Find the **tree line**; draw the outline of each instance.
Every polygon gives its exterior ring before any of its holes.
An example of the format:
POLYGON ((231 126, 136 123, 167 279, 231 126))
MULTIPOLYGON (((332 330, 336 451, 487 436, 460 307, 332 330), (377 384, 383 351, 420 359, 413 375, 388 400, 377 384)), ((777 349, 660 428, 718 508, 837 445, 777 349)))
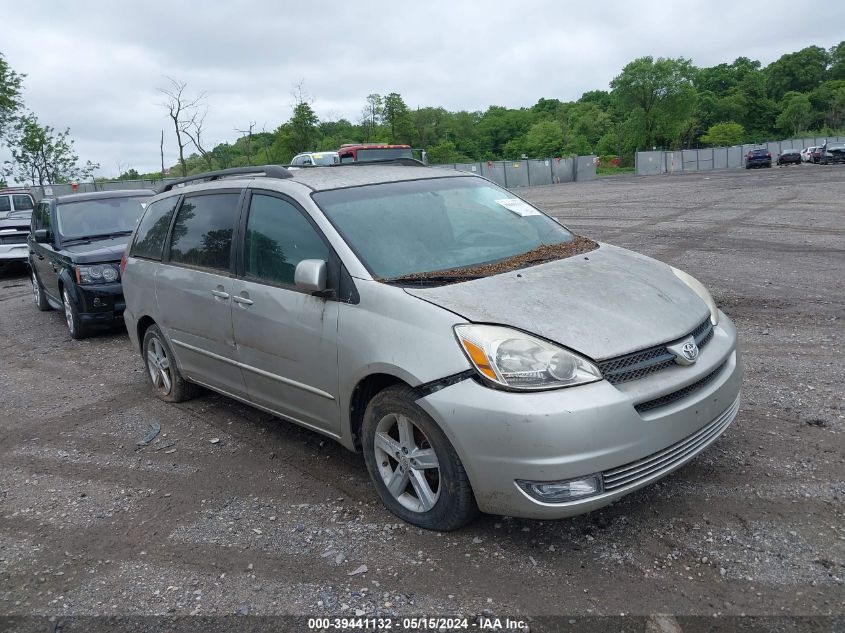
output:
MULTIPOLYGON (((530 107, 510 108, 492 105, 483 111, 453 111, 434 106, 410 108, 399 93, 367 95, 357 119, 319 120, 301 81, 294 89, 292 110, 287 120, 269 131, 250 120, 235 128, 238 138, 209 147, 203 135, 208 106, 205 92, 193 93, 185 82, 170 78, 161 93, 169 131, 162 128, 160 142, 161 171, 143 174, 132 168, 121 172, 121 178, 157 178, 163 175, 185 175, 211 169, 270 163, 286 164, 297 152, 336 150, 342 143, 370 142, 399 143, 426 149, 432 163, 441 163, 591 154, 621 156, 624 164, 632 162, 635 151, 655 148, 678 149, 760 142, 781 137, 836 134, 845 128, 845 40, 828 49, 814 45, 784 55, 767 66, 746 57, 709 67, 696 67, 689 59, 641 57, 626 64, 605 90, 587 91, 576 102, 543 97, 530 107), (178 148, 178 164, 168 167, 164 162, 165 135, 178 148)), ((7 138, 15 160, 22 164, 15 176, 33 182, 42 175, 33 171, 33 148, 44 147, 35 130, 55 146, 72 143, 68 135, 40 125, 34 115, 14 116, 20 108, 20 76, 9 69, 0 57, 0 124, 14 132, 7 138)), ((74 154, 73 162, 78 172, 84 171, 74 154)))

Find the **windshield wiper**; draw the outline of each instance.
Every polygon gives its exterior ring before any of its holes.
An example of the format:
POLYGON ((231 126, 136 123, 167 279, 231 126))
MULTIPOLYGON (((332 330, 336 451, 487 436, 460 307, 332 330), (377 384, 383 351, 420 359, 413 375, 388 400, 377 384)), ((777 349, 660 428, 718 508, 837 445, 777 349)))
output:
POLYGON ((126 230, 124 231, 118 231, 114 232, 90 235, 64 239, 62 243, 89 243, 92 241, 125 236, 131 234, 132 230, 126 230))
POLYGON ((452 274, 444 273, 414 273, 394 278, 382 279, 383 283, 402 285, 440 285, 480 279, 481 275, 466 274, 456 273, 452 274))

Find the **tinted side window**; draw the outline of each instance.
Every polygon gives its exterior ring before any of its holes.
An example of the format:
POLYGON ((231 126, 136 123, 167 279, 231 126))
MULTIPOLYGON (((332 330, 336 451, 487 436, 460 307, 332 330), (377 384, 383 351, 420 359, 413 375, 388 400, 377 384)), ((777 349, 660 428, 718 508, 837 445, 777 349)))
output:
POLYGON ((233 229, 237 215, 240 193, 224 193, 186 197, 178 210, 172 233, 170 248, 170 260, 175 263, 219 270, 229 270, 233 229))
POLYGON ((131 249, 131 255, 161 261, 163 248, 174 210, 179 196, 172 196, 152 203, 148 206, 139 224, 134 243, 131 249))
POLYGON ((307 259, 329 260, 328 248, 314 228, 298 209, 283 199, 265 195, 255 194, 251 200, 244 247, 244 264, 246 277, 276 283, 294 285, 294 269, 300 261, 307 259))
POLYGON ((11 200, 10 196, 4 195, 0 195, 0 213, 4 213, 10 211, 11 211, 11 200))
POLYGON ((38 228, 45 229, 49 232, 53 231, 52 230, 51 222, 50 205, 49 201, 41 204, 40 208, 39 219, 39 224, 38 228))

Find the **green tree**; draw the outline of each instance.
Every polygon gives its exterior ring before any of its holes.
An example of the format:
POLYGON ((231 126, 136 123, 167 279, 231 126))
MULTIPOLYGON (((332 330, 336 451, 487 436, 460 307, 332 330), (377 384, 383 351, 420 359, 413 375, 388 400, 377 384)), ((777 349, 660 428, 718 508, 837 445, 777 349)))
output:
POLYGON ((777 118, 776 123, 777 127, 783 132, 790 135, 796 135, 800 132, 807 130, 812 120, 812 105, 808 95, 797 92, 789 92, 784 97, 781 111, 777 118))
POLYGON ((621 73, 611 81, 612 93, 622 108, 630 110, 628 131, 634 135, 634 144, 637 148, 650 147, 660 142, 674 142, 680 130, 692 112, 695 105, 696 92, 692 82, 695 72, 690 61, 682 58, 675 59, 657 58, 647 56, 635 60, 624 67, 621 73))
POLYGON ((407 106, 399 93, 389 93, 383 100, 382 118, 389 131, 389 141, 392 143, 399 143, 410 144, 413 140, 414 129, 412 120, 407 106))
POLYGON ((9 124, 15 119, 23 104, 21 97, 22 82, 25 75, 19 74, 9 67, 2 53, 0 53, 0 141, 5 137, 9 124))
POLYGON ((809 46, 799 51, 785 54, 766 68, 768 94, 775 99, 779 99, 789 92, 808 92, 815 88, 827 78, 827 67, 831 60, 830 54, 823 48, 816 46, 809 46))
POLYGON ((99 165, 90 162, 80 165, 78 157, 74 150, 74 142, 70 135, 69 129, 58 133, 50 126, 42 126, 35 115, 30 113, 18 119, 13 131, 10 146, 13 159, 12 172, 18 182, 26 182, 43 186, 90 178, 93 172, 99 165))
POLYGON ((702 142, 711 146, 718 147, 737 145, 741 143, 745 136, 745 131, 742 125, 738 123, 730 121, 726 121, 710 126, 705 134, 701 138, 702 142))
POLYGON ((828 70, 828 78, 831 80, 845 80, 845 40, 836 45, 829 50, 830 62, 830 66, 828 70))
POLYGON ((380 94, 376 93, 371 93, 366 99, 364 108, 363 108, 360 122, 363 135, 363 141, 366 142, 373 140, 377 133, 379 124, 381 123, 383 111, 383 100, 380 94))
POLYGON ((832 130, 841 130, 845 125, 845 79, 827 81, 811 92, 809 97, 814 110, 814 124, 819 127, 826 127, 832 130))
POLYGON ((564 133, 560 125, 557 121, 549 120, 544 120, 533 124, 526 134, 522 143, 523 150, 530 158, 544 158, 559 155, 564 145, 564 133))

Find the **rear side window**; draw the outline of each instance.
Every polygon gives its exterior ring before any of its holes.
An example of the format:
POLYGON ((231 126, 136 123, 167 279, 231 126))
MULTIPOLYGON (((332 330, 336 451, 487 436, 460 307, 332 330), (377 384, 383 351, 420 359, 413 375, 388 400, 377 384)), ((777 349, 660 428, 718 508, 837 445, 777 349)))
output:
POLYGON ((285 285, 293 285, 296 265, 301 261, 307 259, 329 260, 328 248, 312 225, 297 208, 285 200, 271 196, 255 194, 251 199, 244 250, 245 276, 256 280, 285 285))
POLYGON ((11 201, 9 196, 5 195, 0 195, 0 213, 4 213, 10 211, 11 211, 11 201))
POLYGON ((232 236, 238 210, 239 193, 214 194, 186 197, 178 210, 172 232, 170 247, 170 262, 222 271, 230 270, 232 236))
POLYGON ((130 255, 160 261, 162 257, 163 248, 178 198, 178 196, 172 196, 155 202, 148 206, 139 224, 135 239, 130 255))

